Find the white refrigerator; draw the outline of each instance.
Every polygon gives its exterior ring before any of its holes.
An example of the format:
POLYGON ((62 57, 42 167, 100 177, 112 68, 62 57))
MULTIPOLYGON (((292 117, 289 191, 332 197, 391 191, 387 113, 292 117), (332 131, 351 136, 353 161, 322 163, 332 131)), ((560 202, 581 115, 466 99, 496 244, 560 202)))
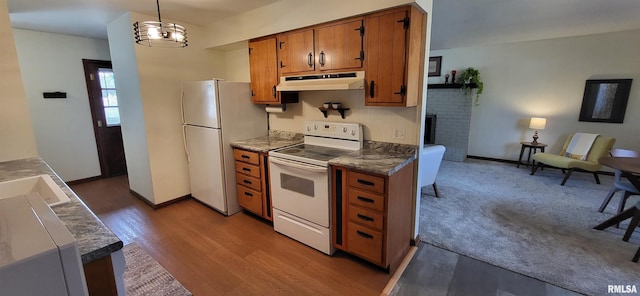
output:
POLYGON ((267 118, 264 108, 254 105, 251 101, 251 92, 249 83, 239 82, 227 82, 218 80, 183 82, 182 103, 184 145, 189 166, 191 196, 226 215, 231 215, 240 211, 237 198, 234 155, 229 142, 268 135, 267 118))

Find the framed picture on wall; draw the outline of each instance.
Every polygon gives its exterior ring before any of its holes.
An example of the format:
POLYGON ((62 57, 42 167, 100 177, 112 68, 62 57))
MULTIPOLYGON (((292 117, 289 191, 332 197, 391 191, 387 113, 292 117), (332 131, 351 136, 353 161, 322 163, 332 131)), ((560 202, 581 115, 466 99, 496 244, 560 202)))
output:
POLYGON ((441 76, 441 66, 442 56, 438 56, 434 57, 430 57, 429 59, 428 70, 428 75, 429 77, 436 76, 441 76))
POLYGON ((606 80, 587 80, 585 87, 579 121, 594 122, 623 123, 624 118, 632 81, 632 79, 608 79, 606 80))

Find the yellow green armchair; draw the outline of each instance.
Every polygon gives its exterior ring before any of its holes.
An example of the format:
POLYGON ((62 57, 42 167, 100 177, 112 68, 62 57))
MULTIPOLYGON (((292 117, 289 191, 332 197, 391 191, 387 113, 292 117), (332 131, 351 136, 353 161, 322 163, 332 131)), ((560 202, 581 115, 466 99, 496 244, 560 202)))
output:
POLYGON ((548 153, 538 153, 534 154, 533 159, 536 163, 532 168, 530 175, 534 175, 537 169, 546 166, 560 168, 565 175, 560 185, 565 185, 566 181, 571 175, 574 169, 578 169, 589 172, 592 172, 597 184, 601 184, 597 172, 601 166, 598 161, 599 158, 607 156, 617 139, 600 135, 594 141, 585 160, 576 159, 564 156, 568 146, 573 136, 573 133, 566 140, 559 155, 548 153))

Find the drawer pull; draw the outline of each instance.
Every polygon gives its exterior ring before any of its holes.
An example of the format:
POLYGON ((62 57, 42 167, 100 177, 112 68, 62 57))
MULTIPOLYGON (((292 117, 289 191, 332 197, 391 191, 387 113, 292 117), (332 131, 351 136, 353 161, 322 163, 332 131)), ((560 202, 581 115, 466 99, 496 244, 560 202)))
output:
POLYGON ((372 182, 364 180, 358 179, 357 182, 363 185, 369 186, 373 186, 376 185, 372 182))
POLYGON ((244 171, 250 172, 252 170, 250 169, 245 167, 241 169, 244 171))
POLYGON ((373 221, 374 219, 370 217, 360 214, 357 214, 357 217, 363 220, 368 221, 373 221))
POLYGON ((243 180, 243 183, 251 185, 253 183, 251 181, 247 180, 243 180))
POLYGON ((249 192, 244 192, 245 197, 246 196, 253 197, 253 194, 249 192))
POLYGON ((369 198, 361 197, 363 196, 358 196, 357 199, 364 202, 369 203, 374 203, 374 200, 369 198))
POLYGON ((373 236, 364 232, 362 232, 358 230, 359 231, 356 231, 359 236, 369 239, 372 239, 373 237, 373 236))
POLYGON ((240 156, 244 159, 250 159, 250 156, 246 155, 242 155, 240 156))

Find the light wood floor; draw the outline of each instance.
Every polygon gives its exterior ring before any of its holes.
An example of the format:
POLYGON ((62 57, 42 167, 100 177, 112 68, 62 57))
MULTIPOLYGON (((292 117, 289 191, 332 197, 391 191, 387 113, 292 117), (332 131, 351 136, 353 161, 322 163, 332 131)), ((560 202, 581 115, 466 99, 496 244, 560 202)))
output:
POLYGON ((136 242, 195 295, 379 295, 391 275, 373 266, 341 252, 331 257, 275 232, 270 224, 246 213, 239 213, 230 217, 226 217, 192 199, 183 201, 155 210, 129 193, 127 177, 122 176, 75 185, 71 187, 100 219, 126 244, 136 242))

